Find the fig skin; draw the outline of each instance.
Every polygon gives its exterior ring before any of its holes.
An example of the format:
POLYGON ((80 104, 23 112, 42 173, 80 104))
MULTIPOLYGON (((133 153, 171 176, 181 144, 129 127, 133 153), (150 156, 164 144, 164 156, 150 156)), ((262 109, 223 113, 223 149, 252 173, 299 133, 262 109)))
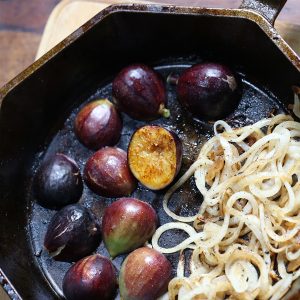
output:
POLYGON ((129 196, 133 192, 137 185, 137 182, 130 170, 127 161, 127 153, 121 149, 113 147, 106 147, 99 150, 90 157, 85 165, 84 174, 84 179, 89 188, 96 193, 105 197, 116 197, 129 196))
POLYGON ((170 263, 164 255, 153 249, 146 247, 137 249, 129 254, 123 263, 120 271, 119 280, 120 295, 123 300, 154 300, 156 299, 167 291, 169 281, 171 280, 172 274, 172 268, 170 263))
POLYGON ((205 120, 214 120, 222 118, 234 111, 240 99, 240 90, 237 76, 225 65, 214 63, 202 63, 193 66, 185 70, 181 75, 178 80, 177 90, 178 98, 182 105, 196 117, 205 120))
POLYGON ((102 221, 102 232, 105 245, 110 255, 114 257, 120 254, 129 252, 145 244, 145 242, 151 238, 155 231, 158 223, 158 219, 155 211, 149 204, 134 198, 121 198, 113 203, 105 209, 102 221))
POLYGON ((160 190, 168 186, 175 178, 180 170, 182 162, 182 143, 178 136, 173 132, 160 126, 154 125, 146 125, 136 130, 132 137, 128 147, 128 160, 131 171, 140 183, 152 190, 160 190))
POLYGON ((134 119, 147 121, 156 119, 162 116, 168 117, 170 113, 165 107, 166 105, 166 93, 164 84, 159 74, 157 73, 151 68, 143 64, 133 64, 121 70, 114 80, 112 86, 112 92, 114 101, 120 109, 134 119))
POLYGON ((92 102, 83 107, 77 115, 75 120, 74 127, 75 133, 78 138, 82 144, 91 149, 97 150, 105 146, 114 146, 119 141, 121 134, 123 124, 120 115, 115 107, 111 102, 106 99, 100 99, 92 102))
POLYGON ((117 287, 117 282, 116 271, 111 261, 107 258, 98 254, 95 254, 82 259, 73 265, 66 273, 63 280, 63 291, 67 300, 81 300, 85 299, 92 300, 111 300, 115 298, 117 287))
POLYGON ((92 253, 98 246, 101 240, 101 232, 99 223, 88 209, 79 204, 73 204, 65 207, 56 213, 52 218, 48 226, 44 241, 44 246, 55 260, 61 261, 72 262, 76 261, 81 258, 92 253))
POLYGON ((74 160, 63 154, 58 153, 53 156, 43 161, 36 174, 34 180, 34 192, 40 204, 45 207, 55 209, 78 201, 81 197, 83 190, 83 183, 79 168, 74 160))

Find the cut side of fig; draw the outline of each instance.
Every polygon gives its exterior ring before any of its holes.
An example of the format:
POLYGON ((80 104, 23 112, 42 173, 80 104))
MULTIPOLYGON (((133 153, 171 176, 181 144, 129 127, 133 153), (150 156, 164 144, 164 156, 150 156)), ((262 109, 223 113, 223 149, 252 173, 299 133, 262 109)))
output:
POLYGON ((162 127, 154 125, 148 125, 140 128, 134 133, 130 142, 128 150, 128 162, 132 173, 143 185, 152 190, 159 190, 164 188, 172 182, 180 170, 182 158, 182 143, 175 133, 162 127))

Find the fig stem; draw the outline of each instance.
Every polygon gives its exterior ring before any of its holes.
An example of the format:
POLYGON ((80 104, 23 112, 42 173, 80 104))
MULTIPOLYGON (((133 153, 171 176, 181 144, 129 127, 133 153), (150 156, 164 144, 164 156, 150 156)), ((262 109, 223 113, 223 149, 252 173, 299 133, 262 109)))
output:
POLYGON ((161 104, 159 110, 159 114, 161 115, 165 118, 169 118, 170 116, 170 110, 166 108, 165 108, 163 104, 161 104))
POLYGON ((164 109, 161 109, 159 113, 165 118, 169 118, 170 116, 170 110, 166 108, 162 108, 164 109))

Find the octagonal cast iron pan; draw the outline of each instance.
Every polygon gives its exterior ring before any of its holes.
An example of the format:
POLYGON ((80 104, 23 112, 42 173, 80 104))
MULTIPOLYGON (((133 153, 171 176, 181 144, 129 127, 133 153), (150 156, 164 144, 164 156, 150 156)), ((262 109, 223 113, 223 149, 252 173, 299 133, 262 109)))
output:
MULTIPOLYGON (((50 219, 55 211, 45 209, 38 205, 32 194, 32 179, 42 159, 57 152, 62 152, 74 158, 82 170, 87 159, 93 153, 78 142, 74 135, 73 124, 75 115, 84 104, 96 98, 111 97, 111 81, 121 68, 135 62, 141 62, 151 65, 166 78, 171 72, 179 74, 192 64, 203 61, 212 61, 227 64, 239 74, 242 84, 242 98, 238 107, 226 120, 236 127, 252 123, 273 113, 287 112, 287 105, 293 101, 291 86, 300 84, 300 60, 273 28, 273 22, 286 0, 244 0, 240 9, 213 9, 152 5, 123 5, 111 6, 97 15, 58 45, 0 90, 0 266, 6 275, 0 276, 0 281, 12 299, 61 299, 61 284, 64 274, 71 264, 55 262, 43 249, 43 238, 50 219)), ((181 175, 193 161, 201 146, 212 134, 212 125, 191 118, 178 104, 174 86, 166 85, 168 92, 168 104, 172 117, 152 122, 173 129, 183 141, 184 153, 181 175)), ((171 208, 177 212, 185 215, 195 212, 201 203, 201 195, 197 192, 192 179, 173 197, 171 208)), ((152 192, 140 186, 132 195, 152 204, 158 213, 161 225, 171 220, 162 209, 162 197, 165 191, 152 192)), ((85 187, 81 202, 101 217, 104 208, 115 200, 102 198, 94 194, 85 187)), ((136 121, 123 114, 124 126, 121 140, 117 146, 126 150, 130 136, 135 129, 146 123, 136 121)), ((180 240, 185 237, 176 231, 162 237, 162 243, 166 245, 180 240)), ((298 299, 299 282, 295 282, 286 299, 298 299)), ((168 256, 175 270, 178 254, 168 256)), ((114 259, 114 263, 118 269, 125 256, 114 259)), ((96 252, 108 255, 102 243, 96 252)))

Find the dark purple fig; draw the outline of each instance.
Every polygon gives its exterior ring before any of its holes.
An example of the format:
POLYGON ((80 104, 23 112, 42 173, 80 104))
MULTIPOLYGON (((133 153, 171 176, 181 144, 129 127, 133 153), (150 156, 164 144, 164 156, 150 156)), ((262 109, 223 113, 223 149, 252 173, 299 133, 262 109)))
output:
POLYGON ((120 271, 119 280, 120 295, 123 300, 154 300, 156 299, 167 291, 169 281, 171 280, 172 272, 172 268, 170 263, 164 255, 153 249, 146 247, 137 249, 129 254, 123 263, 120 271))
POLYGON ((67 300, 110 300, 115 298, 117 287, 117 280, 115 267, 109 259, 98 254, 95 254, 82 259, 73 265, 67 272, 63 280, 63 291, 67 300))
POLYGON ((113 82, 112 89, 113 98, 119 108, 133 118, 140 120, 151 120, 159 118, 161 116, 168 117, 170 113, 165 107, 166 103, 166 93, 164 84, 159 74, 158 74, 151 68, 142 64, 136 64, 124 68, 116 77, 113 82))
POLYGON ((193 66, 184 71, 179 78, 177 88, 178 98, 182 105, 196 117, 201 119, 210 120, 214 120, 225 116, 234 111, 238 103, 240 96, 238 81, 235 74, 226 66, 215 63, 202 63, 193 66))
POLYGON ((35 194, 40 204, 49 208, 58 208, 78 201, 82 195, 83 187, 83 183, 79 169, 75 161, 63 154, 59 153, 43 161, 35 176, 34 185, 35 194))
POLYGON ((156 230, 158 219, 155 211, 149 204, 134 198, 122 198, 110 205, 104 212, 102 223, 102 229, 103 239, 107 249, 111 256, 114 257, 120 254, 129 252, 145 244, 146 241, 150 239, 156 230))
POLYGON ((126 152, 122 149, 110 147, 106 147, 99 150, 90 157, 87 162, 84 171, 84 179, 89 188, 99 195, 107 197, 121 197, 130 195, 136 187, 137 183, 128 166, 126 152))
POLYGON ((82 108, 76 117, 74 126, 75 132, 79 140, 87 147, 91 149, 97 150, 105 146, 112 146, 116 144, 119 140, 121 135, 122 125, 122 120, 114 105, 106 99, 102 99, 100 100, 94 101, 88 104, 82 108))
POLYGON ((83 257, 92 253, 98 246, 101 240, 101 236, 100 225, 88 209, 79 204, 73 204, 65 207, 59 211, 52 217, 47 230, 44 241, 44 246, 55 260, 73 262, 83 257))
POLYGON ((152 190, 159 190, 164 188, 170 184, 178 173, 180 169, 182 160, 182 143, 175 133, 159 126, 153 125, 148 125, 140 128, 133 134, 128 149, 128 158, 129 166, 133 174, 143 185, 152 190))

